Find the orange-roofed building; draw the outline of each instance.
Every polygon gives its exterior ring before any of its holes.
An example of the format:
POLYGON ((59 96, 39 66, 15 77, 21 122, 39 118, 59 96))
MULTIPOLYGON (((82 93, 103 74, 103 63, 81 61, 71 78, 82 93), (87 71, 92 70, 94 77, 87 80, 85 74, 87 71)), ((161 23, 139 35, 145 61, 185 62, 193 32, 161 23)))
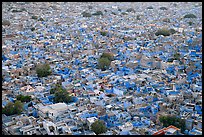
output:
POLYGON ((180 129, 172 125, 168 126, 170 127, 164 128, 152 134, 155 135, 176 135, 180 134, 180 129))

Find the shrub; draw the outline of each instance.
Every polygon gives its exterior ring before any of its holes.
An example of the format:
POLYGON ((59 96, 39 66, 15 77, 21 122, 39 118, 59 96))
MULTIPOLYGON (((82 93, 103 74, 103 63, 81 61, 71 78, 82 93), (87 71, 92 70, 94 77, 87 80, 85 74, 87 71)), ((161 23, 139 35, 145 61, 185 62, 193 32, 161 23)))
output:
POLYGON ((90 13, 84 12, 82 13, 83 17, 91 17, 92 15, 90 13))
POLYGON ((190 21, 190 22, 187 23, 189 24, 190 26, 194 23, 190 21))
POLYGON ((183 17, 186 18, 198 18, 193 14, 187 14, 183 17))
POLYGON ((11 22, 10 24, 10 21, 6 20, 3 20, 2 23, 3 26, 7 26, 5 25, 10 26, 11 22))
POLYGON ((151 6, 147 7, 147 9, 154 9, 152 8, 154 7, 151 6))
POLYGON ((127 12, 134 12, 136 11, 132 8, 130 8, 125 11, 127 12))
POLYGON ((107 32, 103 31, 102 31, 99 33, 103 36, 106 36, 107 34, 107 32))
POLYGON ((49 65, 47 64, 39 64, 39 66, 38 64, 36 68, 36 72, 38 76, 39 77, 45 77, 51 74, 51 69, 49 65))
POLYGON ((159 30, 154 34, 157 36, 161 35, 165 36, 169 36, 171 34, 169 30, 167 29, 163 29, 165 28, 159 30))
POLYGON ((165 7, 160 7, 160 10, 167 10, 167 8, 165 7))
POLYGON ((98 11, 94 13, 91 15, 97 16, 101 15, 102 16, 103 15, 102 11, 98 11))
POLYGON ((107 129, 104 122, 100 120, 96 120, 95 122, 91 124, 91 129, 94 133, 98 135, 99 134, 104 133, 108 130, 107 129))

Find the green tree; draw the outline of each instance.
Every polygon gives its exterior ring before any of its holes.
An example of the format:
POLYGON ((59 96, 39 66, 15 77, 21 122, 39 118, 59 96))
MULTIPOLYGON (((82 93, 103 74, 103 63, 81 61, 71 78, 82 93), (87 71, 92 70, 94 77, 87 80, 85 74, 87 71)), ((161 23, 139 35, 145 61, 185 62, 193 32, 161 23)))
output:
POLYGON ((20 114, 23 110, 23 103, 20 101, 15 101, 15 103, 10 102, 3 108, 2 109, 2 113, 7 115, 8 116, 16 114, 20 114))
POLYGON ((8 115, 13 115, 14 113, 13 107, 14 107, 13 103, 11 102, 10 102, 3 108, 2 109, 2 113, 7 115, 10 116, 8 115))
POLYGON ((54 94, 56 92, 54 91, 59 91, 63 90, 63 87, 59 84, 57 84, 53 86, 54 87, 50 89, 50 94, 54 94))
POLYGON ((171 29, 169 30, 171 34, 174 34, 178 31, 173 30, 175 29, 171 29))
POLYGON ((108 69, 111 63, 111 61, 115 60, 114 59, 113 55, 110 53, 103 53, 99 59, 98 60, 98 67, 104 71, 104 70, 108 69))
POLYGON ((186 18, 196 18, 198 17, 193 14, 187 14, 183 17, 186 18))
POLYGON ((160 10, 167 10, 167 8, 165 7, 160 7, 160 10))
POLYGON ((98 67, 104 71, 105 70, 110 66, 111 62, 108 58, 100 58, 98 61, 98 67))
POLYGON ((175 61, 176 60, 180 60, 180 53, 175 53, 174 56, 175 61))
POLYGON ((154 9, 152 8, 154 7, 151 6, 147 7, 147 9, 154 9))
POLYGON ((19 95, 15 97, 17 98, 16 99, 21 101, 22 102, 30 102, 31 100, 31 96, 27 96, 19 95))
POLYGON ((72 100, 72 98, 66 90, 67 89, 65 89, 60 85, 56 85, 55 90, 56 88, 54 95, 55 95, 54 100, 54 102, 59 103, 57 102, 61 102, 70 103, 72 100))
POLYGON ((125 12, 120 13, 123 15, 129 15, 125 12))
POLYGON ((169 30, 164 28, 160 29, 154 34, 157 36, 161 35, 165 36, 169 36, 171 34, 169 30))
POLYGON ((34 15, 30 18, 35 20, 39 19, 37 18, 39 17, 34 15))
POLYGON ((100 120, 96 120, 95 122, 91 124, 91 129, 94 133, 95 131, 95 135, 96 133, 97 135, 103 133, 104 133, 108 130, 107 129, 104 122, 100 120))
POLYGON ((114 59, 113 55, 110 53, 104 52, 101 56, 101 58, 107 58, 111 61, 115 60, 114 59))
POLYGON ((50 64, 39 64, 39 66, 38 64, 36 68, 36 72, 38 76, 39 77, 45 77, 51 74, 51 69, 49 65, 50 64))
POLYGON ((83 17, 91 17, 92 15, 90 13, 84 12, 82 13, 83 17))
POLYGON ((14 113, 19 114, 23 111, 23 103, 22 102, 17 100, 18 101, 15 101, 14 106, 13 110, 14 108, 14 113))
POLYGON ((168 115, 166 116, 160 116, 159 119, 160 122, 163 123, 164 128, 165 127, 167 127, 171 125, 175 126, 181 129, 181 132, 184 132, 185 130, 185 120, 180 118, 178 118, 175 116, 168 115))
POLYGON ((54 89, 56 88, 51 88, 50 90, 50 94, 54 94, 56 90, 54 89))
POLYGON ((107 32, 106 31, 102 31, 99 33, 103 36, 106 36, 107 34, 107 32))
POLYGON ((125 11, 127 12, 134 12, 136 11, 132 8, 130 8, 125 11))
POLYGON ((103 15, 102 11, 98 11, 94 13, 91 15, 97 16, 101 15, 102 16, 103 15))
POLYGON ((31 31, 34 31, 36 29, 33 27, 32 26, 31 31))
POLYGON ((193 22, 191 21, 187 23, 191 26, 192 24, 193 26, 193 22))

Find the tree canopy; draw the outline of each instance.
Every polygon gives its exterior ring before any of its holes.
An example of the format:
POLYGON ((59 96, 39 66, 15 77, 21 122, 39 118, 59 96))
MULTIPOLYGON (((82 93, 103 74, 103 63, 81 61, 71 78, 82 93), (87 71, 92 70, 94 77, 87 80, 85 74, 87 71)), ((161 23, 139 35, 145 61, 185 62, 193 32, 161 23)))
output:
POLYGON ((22 102, 30 102, 31 100, 31 96, 27 96, 19 95, 15 97, 17 98, 16 99, 21 101, 22 102))
POLYGON ((103 36, 106 36, 107 34, 107 32, 106 31, 102 31, 99 33, 103 36))
POLYGON ((185 129, 185 120, 180 118, 178 118, 175 116, 167 115, 169 116, 160 116, 159 119, 162 124, 163 122, 163 126, 166 127, 170 126, 171 125, 175 126, 181 129, 181 131, 182 133, 185 129))
POLYGON ((101 56, 101 58, 107 58, 111 61, 115 60, 114 59, 113 55, 110 53, 104 52, 101 56))
POLYGON ((20 114, 23 110, 23 103, 22 102, 17 100, 16 102, 15 100, 15 103, 10 102, 3 108, 2 109, 2 114, 6 114, 8 116, 16 114, 20 114))
POLYGON ((174 56, 175 61, 176 60, 180 60, 180 55, 181 57, 180 53, 175 53, 174 56))
POLYGON ((51 73, 51 69, 49 65, 50 64, 39 64, 39 66, 38 64, 36 68, 36 72, 39 78, 40 77, 45 77, 51 74, 52 72, 51 73))
POLYGON ((105 70, 110 66, 111 62, 108 58, 102 58, 98 59, 98 67, 103 70, 105 70))
POLYGON ((91 17, 92 15, 93 14, 86 12, 84 12, 82 13, 83 17, 91 17))
POLYGON ((98 11, 94 13, 91 15, 97 16, 101 15, 102 16, 103 15, 102 11, 98 11))
POLYGON ((196 15, 192 14, 187 14, 183 17, 186 18, 197 18, 196 15))
POLYGON ((66 90, 67 89, 64 89, 61 85, 57 85, 54 90, 55 90, 54 93, 55 97, 54 98, 54 102, 57 103, 61 102, 70 103, 72 100, 72 98, 66 90))
POLYGON ((147 7, 147 9, 154 9, 152 8, 154 7, 151 6, 147 7))
POLYGON ((160 10, 167 10, 167 8, 165 7, 160 7, 160 10))
POLYGON ((111 61, 115 60, 114 59, 113 55, 110 53, 103 53, 99 59, 98 60, 98 67, 103 70, 104 70, 108 69, 111 63, 111 61))
POLYGON ((127 12, 134 12, 136 11, 132 8, 130 8, 125 11, 127 12))
POLYGON ((37 18, 39 17, 34 15, 30 18, 35 20, 39 19, 37 18))
POLYGON ((157 36, 161 35, 165 36, 169 36, 171 34, 169 30, 164 28, 160 29, 154 34, 157 36))
POLYGON ((95 135, 96 133, 97 135, 103 133, 104 133, 108 130, 107 129, 104 122, 100 120, 96 120, 95 122, 91 124, 91 129, 94 133, 95 131, 95 135))

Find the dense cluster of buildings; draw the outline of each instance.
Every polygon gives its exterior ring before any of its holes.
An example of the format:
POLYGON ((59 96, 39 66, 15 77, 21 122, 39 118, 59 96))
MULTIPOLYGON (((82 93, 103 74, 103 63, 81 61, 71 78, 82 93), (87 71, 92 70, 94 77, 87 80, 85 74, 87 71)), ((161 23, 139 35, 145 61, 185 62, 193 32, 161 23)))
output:
POLYGON ((51 3, 47 2, 43 3, 31 2, 6 2, 2 4, 2 21, 6 20, 10 21, 10 25, 2 25, 2 107, 4 107, 10 102, 14 102, 19 94, 32 96, 32 106, 28 106, 28 103, 24 103, 24 111, 19 115, 6 116, 2 113, 2 132, 6 134, 29 135, 95 135, 90 126, 95 121, 99 119, 104 121, 108 130, 102 135, 138 135, 175 134, 199 135, 202 134, 202 19, 202 3, 186 2, 174 3, 170 2, 166 3, 115 3, 111 2, 105 3, 69 3, 59 2, 51 3), (50 90, 55 83, 60 83, 76 100, 72 103, 53 103, 54 94, 50 94, 50 90), (186 129, 183 133, 179 128, 172 125, 165 128, 159 120, 160 115, 175 115, 180 118, 185 119, 186 129), (108 70, 102 71, 97 68, 98 59, 105 52, 111 53, 115 56, 108 70), (52 70, 52 75, 46 77, 38 78, 35 70, 36 64, 49 63, 52 70), (156 30, 166 27, 169 29, 173 29, 177 32, 169 36, 155 35, 156 30), (102 11, 104 15, 87 17, 83 17, 81 13, 85 11, 92 14, 98 11, 102 11), (196 18, 184 18, 185 15, 191 13, 198 17, 196 18), (127 12, 128 8, 133 8, 135 11, 127 12), (101 35, 101 31, 107 32, 106 36, 101 35), (167 17, 170 21, 168 22, 164 21, 167 17), (177 60, 174 54, 179 54, 177 60), (166 6, 166 10, 159 9, 166 6), (32 17, 37 16, 37 20, 32 17), (188 22, 192 22, 191 26, 188 22), (44 20, 38 20, 40 18, 44 20))

